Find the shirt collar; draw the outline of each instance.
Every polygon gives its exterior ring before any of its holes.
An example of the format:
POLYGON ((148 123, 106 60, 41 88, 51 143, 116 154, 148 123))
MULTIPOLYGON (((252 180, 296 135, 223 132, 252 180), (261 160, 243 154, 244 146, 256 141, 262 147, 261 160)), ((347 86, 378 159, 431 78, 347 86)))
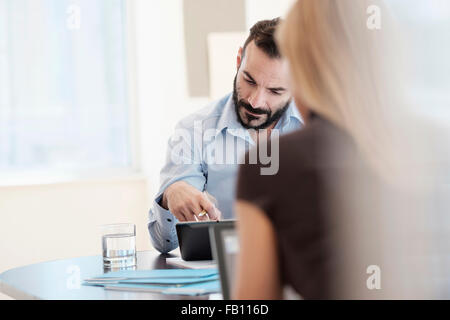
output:
POLYGON ((283 129, 287 127, 290 123, 292 121, 296 121, 301 124, 305 123, 304 122, 298 110, 298 109, 293 100, 290 103, 288 108, 275 127, 275 128, 279 129, 283 129))
POLYGON ((229 94, 228 98, 227 98, 221 115, 218 122, 217 127, 218 132, 222 132, 225 129, 236 129, 241 128, 242 130, 242 126, 237 118, 237 116, 235 110, 232 94, 229 94))

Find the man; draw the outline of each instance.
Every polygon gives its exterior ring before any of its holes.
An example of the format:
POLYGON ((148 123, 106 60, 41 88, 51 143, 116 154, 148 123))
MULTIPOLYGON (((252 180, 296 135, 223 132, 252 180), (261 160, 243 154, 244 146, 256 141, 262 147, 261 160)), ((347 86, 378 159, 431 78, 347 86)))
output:
POLYGON ((233 92, 198 112, 182 120, 177 126, 174 136, 169 140, 167 162, 161 172, 161 187, 150 210, 148 227, 153 245, 159 252, 166 253, 178 247, 175 225, 178 221, 194 221, 208 219, 231 219, 234 215, 232 211, 238 165, 246 151, 259 140, 258 130, 263 129, 269 132, 287 133, 301 127, 302 121, 288 90, 288 73, 274 40, 274 32, 279 21, 278 19, 260 21, 253 26, 243 47, 239 48, 237 59, 237 71, 234 81, 233 92), (225 156, 225 162, 220 156, 225 156))

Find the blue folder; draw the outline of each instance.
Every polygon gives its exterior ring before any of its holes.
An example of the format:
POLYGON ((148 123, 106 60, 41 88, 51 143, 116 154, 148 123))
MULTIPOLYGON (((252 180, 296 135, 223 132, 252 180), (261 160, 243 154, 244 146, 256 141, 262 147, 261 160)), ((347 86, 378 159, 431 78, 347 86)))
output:
POLYGON ((177 284, 188 284, 205 282, 206 281, 219 280, 219 276, 216 274, 214 275, 202 277, 198 277, 192 278, 194 277, 186 278, 163 278, 141 279, 134 279, 120 280, 119 283, 124 283, 147 284, 166 284, 170 285, 177 284))
POLYGON ((215 267, 208 269, 166 269, 144 270, 124 270, 103 274, 93 278, 85 279, 83 285, 102 286, 108 290, 142 291, 149 292, 155 292, 167 294, 174 294, 195 295, 220 292, 220 284, 218 271, 215 267))
POLYGON ((108 290, 133 291, 144 292, 149 292, 165 294, 185 295, 189 295, 193 296, 213 293, 217 293, 221 292, 220 281, 218 280, 214 280, 201 283, 190 284, 181 286, 166 286, 135 284, 122 284, 124 283, 105 285, 105 289, 108 290))
POLYGON ((217 268, 210 268, 208 269, 165 269, 143 270, 125 270, 113 272, 106 273, 93 278, 85 279, 86 282, 99 280, 102 281, 130 280, 135 279, 157 279, 168 278, 172 279, 179 278, 200 278, 218 275, 218 271, 217 268))

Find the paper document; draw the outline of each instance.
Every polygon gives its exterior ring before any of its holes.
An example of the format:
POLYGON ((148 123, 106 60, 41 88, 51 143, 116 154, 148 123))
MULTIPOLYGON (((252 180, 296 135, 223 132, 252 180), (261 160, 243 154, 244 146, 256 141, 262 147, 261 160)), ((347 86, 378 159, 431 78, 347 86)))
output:
POLYGON ((144 270, 125 270, 113 272, 106 273, 93 278, 85 279, 86 282, 117 281, 133 279, 155 279, 168 278, 172 279, 177 278, 198 278, 211 276, 219 274, 216 268, 209 267, 211 268, 199 270, 191 269, 166 269, 144 270))
POLYGON ((114 284, 105 286, 106 291, 107 290, 132 291, 137 292, 148 292, 165 294, 186 295, 190 295, 190 296, 206 294, 214 293, 218 293, 221 291, 220 284, 219 280, 202 283, 179 286, 164 287, 151 285, 131 284, 114 284))
POLYGON ((175 278, 169 279, 171 278, 149 279, 133 279, 123 280, 118 283, 120 283, 127 284, 125 283, 144 284, 175 285, 180 284, 178 285, 188 284, 201 283, 214 280, 219 280, 219 276, 218 274, 206 277, 184 278, 175 278))
POLYGON ((147 292, 153 292, 167 294, 196 295, 220 292, 220 287, 219 274, 217 268, 210 268, 206 269, 172 269, 140 270, 125 270, 103 274, 93 278, 85 279, 83 285, 92 286, 102 286, 108 290, 138 291, 147 292))

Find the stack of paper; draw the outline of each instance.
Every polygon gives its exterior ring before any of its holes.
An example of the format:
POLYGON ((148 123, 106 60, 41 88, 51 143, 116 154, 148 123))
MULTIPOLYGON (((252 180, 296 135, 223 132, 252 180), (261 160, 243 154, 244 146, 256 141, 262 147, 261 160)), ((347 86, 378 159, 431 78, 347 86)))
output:
POLYGON ((167 294, 194 295, 213 293, 220 292, 220 285, 218 272, 216 268, 208 269, 175 269, 153 270, 126 270, 107 273, 94 278, 85 279, 83 285, 102 286, 108 290, 142 291, 147 292, 155 292, 167 294))

